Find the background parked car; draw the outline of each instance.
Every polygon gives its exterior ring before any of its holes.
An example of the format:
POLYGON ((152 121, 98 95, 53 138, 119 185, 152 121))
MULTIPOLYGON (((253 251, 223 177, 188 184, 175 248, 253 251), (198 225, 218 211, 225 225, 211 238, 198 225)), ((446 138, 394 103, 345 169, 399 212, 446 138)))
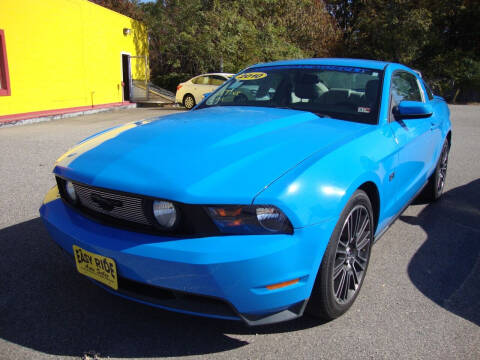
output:
POLYGON ((176 103, 180 103, 188 109, 192 108, 203 99, 204 94, 214 91, 219 86, 223 84, 227 80, 235 74, 227 73, 210 73, 197 76, 185 82, 181 83, 177 86, 176 99, 176 103))

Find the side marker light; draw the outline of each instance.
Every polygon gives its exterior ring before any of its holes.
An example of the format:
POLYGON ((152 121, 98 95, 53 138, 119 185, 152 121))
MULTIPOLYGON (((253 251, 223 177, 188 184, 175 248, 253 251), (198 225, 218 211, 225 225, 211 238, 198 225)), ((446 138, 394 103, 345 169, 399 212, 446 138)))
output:
POLYGON ((267 289, 269 290, 273 290, 289 286, 295 284, 299 282, 300 278, 296 278, 298 279, 295 279, 279 283, 266 286, 267 289))

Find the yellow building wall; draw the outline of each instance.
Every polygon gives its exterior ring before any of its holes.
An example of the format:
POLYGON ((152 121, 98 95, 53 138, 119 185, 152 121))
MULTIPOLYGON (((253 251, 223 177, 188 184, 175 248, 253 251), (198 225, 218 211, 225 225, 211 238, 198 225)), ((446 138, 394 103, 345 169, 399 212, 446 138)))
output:
MULTIPOLYGON (((127 53, 131 55, 148 55, 148 41, 145 27, 139 22, 85 0, 0 0, 0 29, 4 29, 10 79, 11 96, 0 96, 0 116, 23 113, 123 102, 121 53, 127 53), (124 28, 133 29, 127 37, 122 33, 124 28)), ((145 61, 131 59, 132 78, 145 78, 145 61)))

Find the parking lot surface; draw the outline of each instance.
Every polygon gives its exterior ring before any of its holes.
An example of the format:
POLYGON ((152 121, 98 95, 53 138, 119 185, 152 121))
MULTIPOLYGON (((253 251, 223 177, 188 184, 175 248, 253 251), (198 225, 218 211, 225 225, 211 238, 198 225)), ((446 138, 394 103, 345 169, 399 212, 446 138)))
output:
POLYGON ((0 359, 117 358, 125 359, 165 358, 292 359, 480 359, 480 106, 452 106, 453 139, 445 193, 442 199, 435 204, 412 204, 374 247, 368 273, 362 290, 354 306, 342 318, 326 323, 306 317, 291 322, 250 329, 241 323, 208 319, 176 314, 128 301, 105 292, 76 272, 72 263, 51 241, 38 216, 38 209, 45 193, 55 183, 51 173, 53 162, 68 148, 86 136, 115 125, 169 113, 159 109, 133 109, 0 129, 0 359))

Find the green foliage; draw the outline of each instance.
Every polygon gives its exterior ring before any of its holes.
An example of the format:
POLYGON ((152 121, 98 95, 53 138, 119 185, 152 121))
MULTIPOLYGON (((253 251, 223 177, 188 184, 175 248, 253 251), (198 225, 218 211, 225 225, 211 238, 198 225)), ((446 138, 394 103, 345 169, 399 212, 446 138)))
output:
POLYGON ((151 81, 155 84, 157 84, 162 87, 171 91, 175 92, 178 84, 187 80, 191 78, 191 74, 185 73, 170 72, 166 74, 159 74, 152 76, 151 81))
POLYGON ((201 73, 222 70, 234 73, 251 64, 289 58, 340 56, 385 60, 399 62, 420 70, 433 86, 437 93, 453 101, 480 101, 480 7, 477 0, 159 0, 154 3, 140 3, 136 0, 90 0, 142 21, 148 26, 150 37, 150 64, 153 81, 173 91, 177 83, 201 73))
POLYGON ((331 55, 338 43, 340 33, 332 17, 326 10, 322 0, 233 0, 229 1, 211 0, 188 0, 178 1, 173 0, 140 5, 146 15, 144 19, 150 30, 150 59, 152 71, 155 81, 159 81, 159 85, 172 88, 170 84, 164 83, 165 75, 172 72, 192 75, 221 70, 235 73, 247 66, 255 63, 290 58, 296 58, 331 55))
POLYGON ((480 101, 480 10, 478 0, 326 0, 327 8, 335 17, 343 32, 344 39, 340 53, 343 56, 393 61, 405 64, 421 71, 425 78, 429 79, 437 93, 452 101, 480 101))
POLYGON ((136 20, 141 20, 145 17, 139 6, 139 0, 88 0, 97 4, 120 13, 124 15, 128 16, 136 20))
POLYGON ((428 42, 428 36, 432 23, 432 14, 428 9, 418 8, 413 2, 407 3, 403 0, 375 0, 369 2, 369 6, 364 8, 356 22, 355 28, 358 32, 353 33, 349 41, 351 54, 356 56, 397 62, 413 66, 421 55, 421 50, 428 42))
POLYGON ((477 0, 431 0, 425 2, 425 6, 431 7, 433 24, 429 43, 424 47, 423 56, 418 65, 423 68, 427 77, 431 79, 438 91, 452 101, 480 101, 480 7, 477 0))

